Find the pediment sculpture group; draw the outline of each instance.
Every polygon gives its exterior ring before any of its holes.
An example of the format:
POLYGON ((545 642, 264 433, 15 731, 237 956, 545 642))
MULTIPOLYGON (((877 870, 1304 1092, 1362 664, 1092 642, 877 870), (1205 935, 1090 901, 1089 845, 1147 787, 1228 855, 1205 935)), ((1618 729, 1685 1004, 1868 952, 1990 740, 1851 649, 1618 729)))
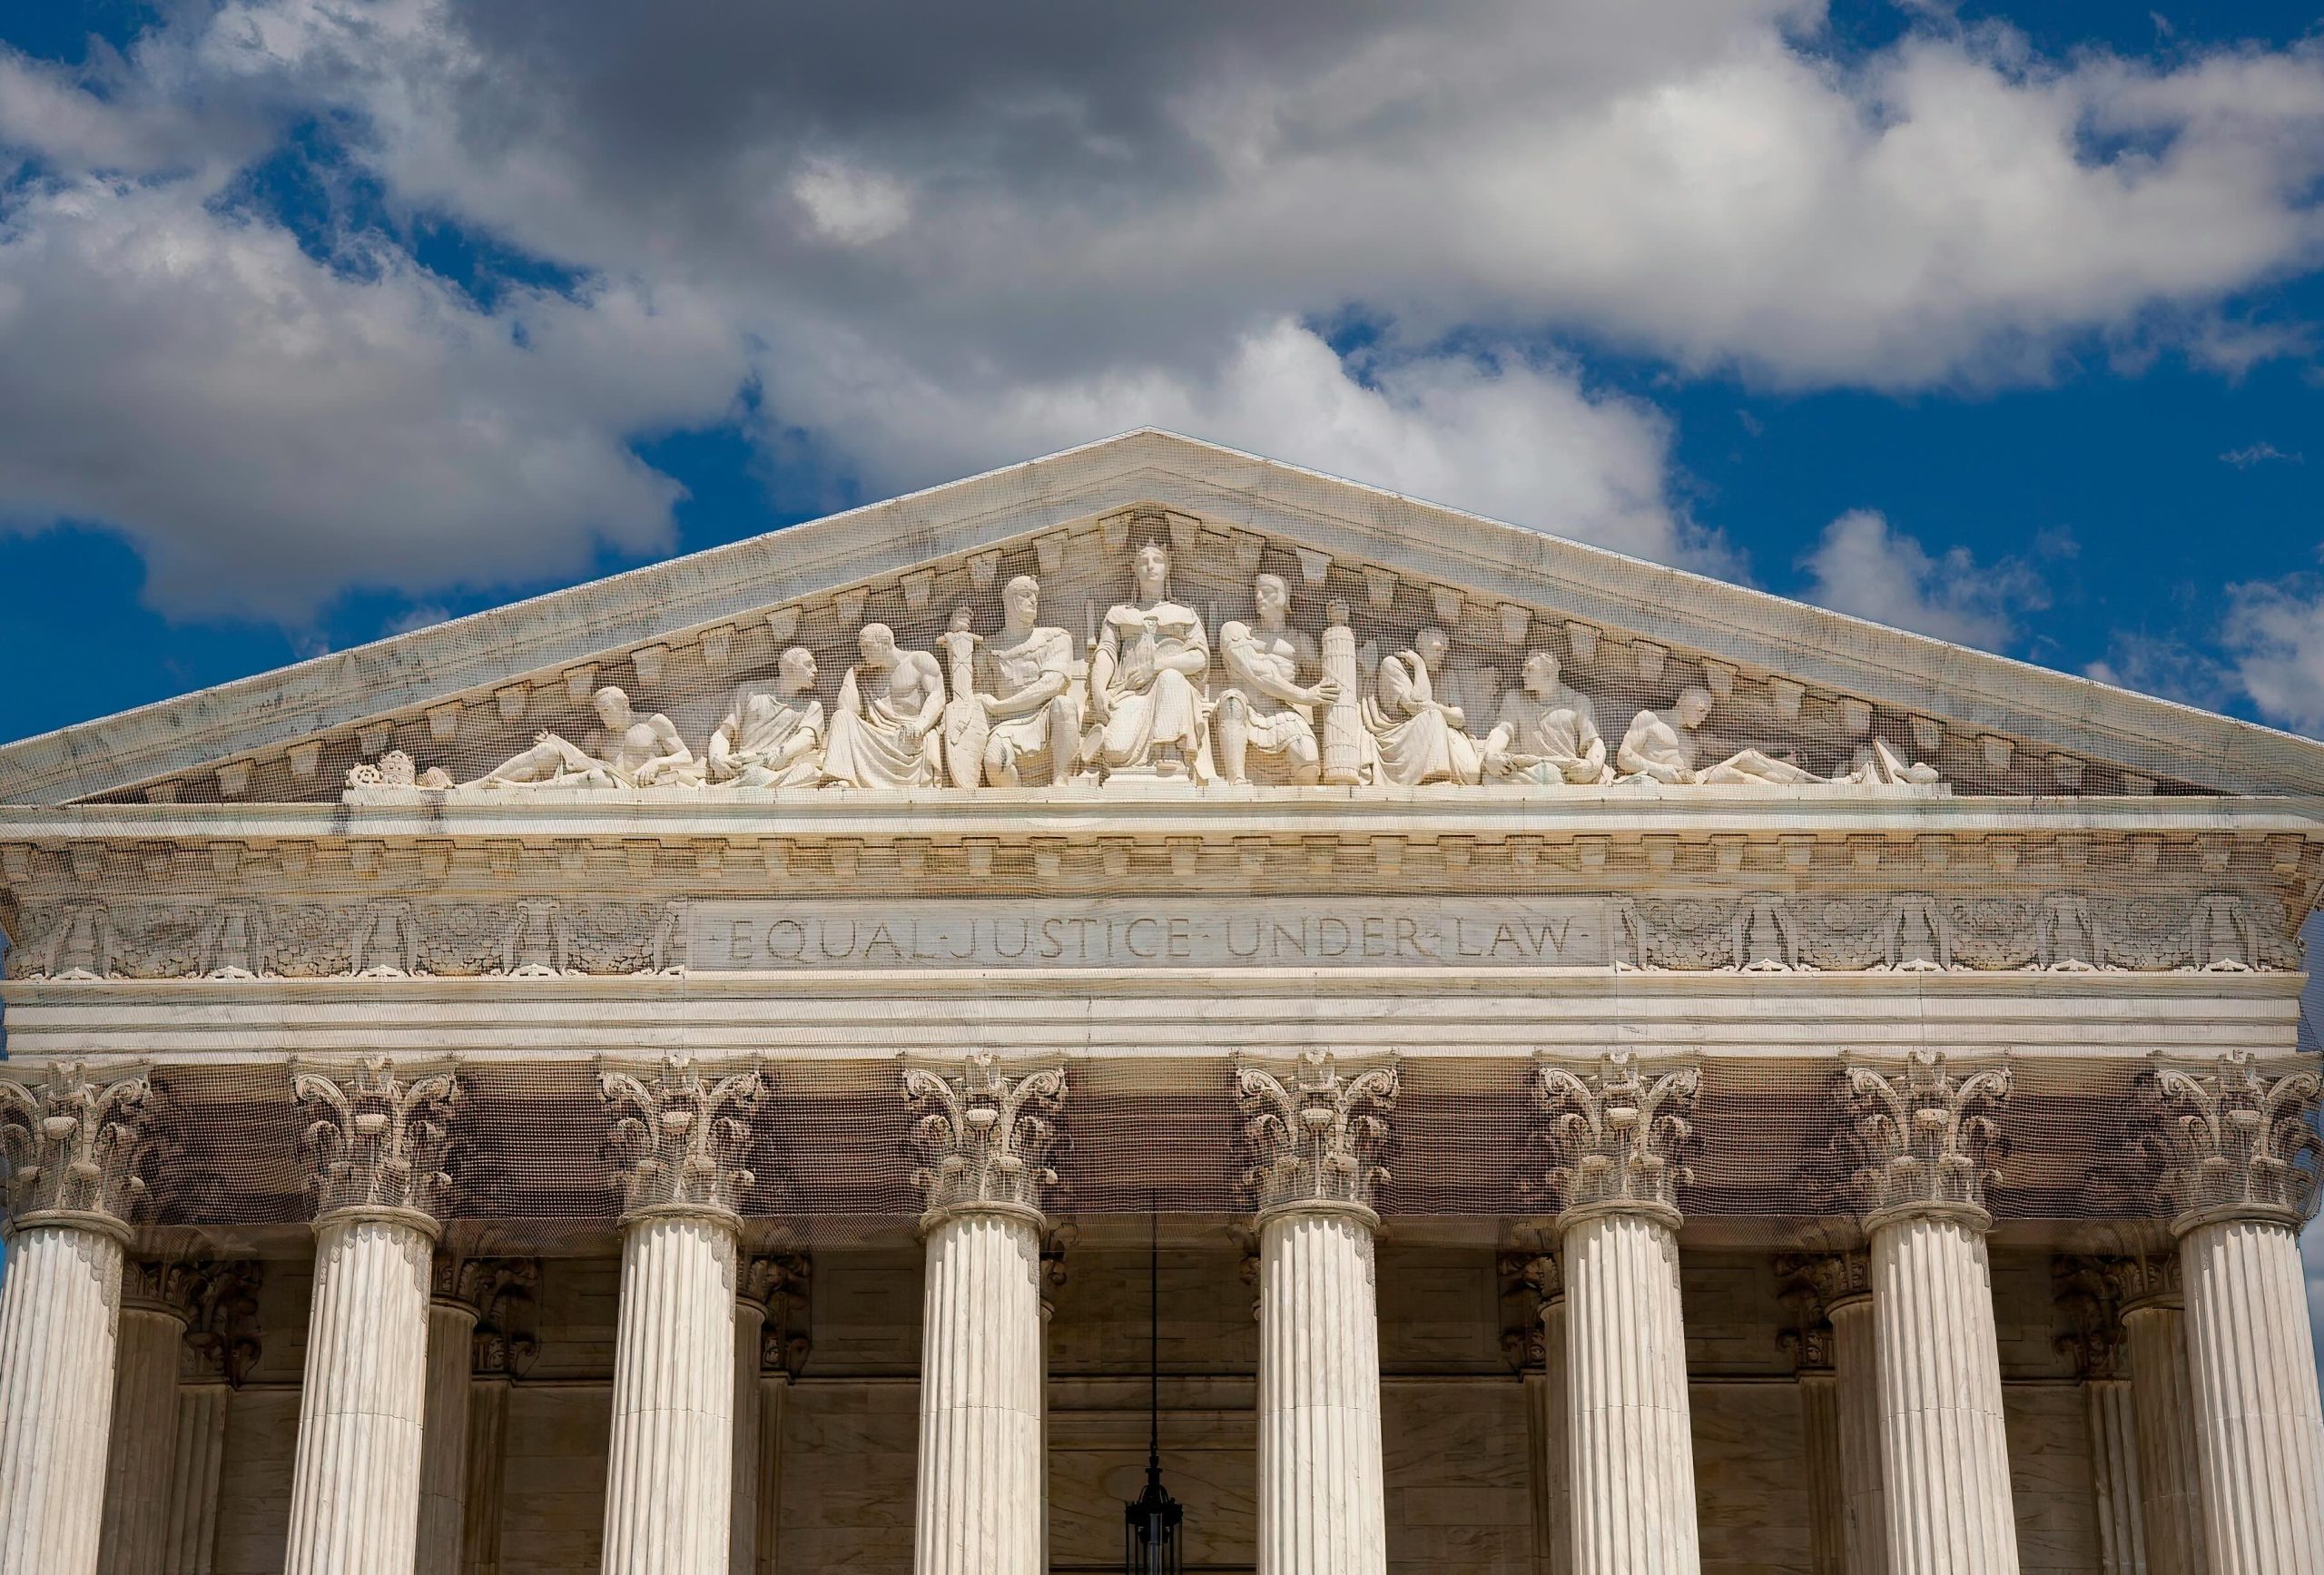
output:
MULTIPOLYGON (((1436 626, 1371 663, 1368 688, 1344 603, 1333 602, 1322 641, 1289 624, 1289 587, 1280 575, 1256 575, 1250 615, 1221 622, 1215 650, 1201 615, 1169 596, 1170 549, 1157 538, 1135 549, 1132 595, 1106 610, 1081 672, 1068 631, 1040 622, 1040 585, 1029 574, 1006 583, 999 631, 980 636, 963 605, 931 650, 903 649, 888 624, 866 622, 833 704, 820 700, 815 654, 801 645, 782 651, 773 677, 743 684, 699 753, 666 715, 641 714, 620 687, 603 687, 591 698, 598 726, 576 743, 552 732, 462 789, 738 787, 757 789, 994 787, 1140 779, 1243 785, 1614 784, 1833 784, 1875 790, 1935 783, 1934 768, 1906 762, 1876 737, 1865 742, 1847 772, 1823 778, 1780 754, 1715 743, 1705 730, 1716 702, 1707 688, 1686 687, 1669 708, 1640 710, 1614 743, 1602 734, 1591 699, 1563 683, 1557 655, 1537 648, 1523 662, 1521 687, 1503 694, 1485 731, 1444 693, 1451 639, 1436 626)), ((403 761, 400 782, 362 766, 352 784, 449 786, 443 779, 414 782, 403 761)))

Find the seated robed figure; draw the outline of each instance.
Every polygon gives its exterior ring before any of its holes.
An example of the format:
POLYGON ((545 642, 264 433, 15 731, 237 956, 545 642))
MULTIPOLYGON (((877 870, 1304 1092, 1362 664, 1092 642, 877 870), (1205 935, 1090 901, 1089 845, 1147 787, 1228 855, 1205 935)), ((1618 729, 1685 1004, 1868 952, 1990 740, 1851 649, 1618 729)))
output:
POLYGON ((942 736, 940 726, 944 703, 943 679, 935 658, 930 652, 901 650, 889 625, 867 623, 858 635, 860 661, 845 674, 831 719, 822 775, 832 784, 868 789, 917 788, 939 785, 942 779, 942 736))
POLYGON ((1148 540, 1138 548, 1134 560, 1135 596, 1108 609, 1090 663, 1088 709, 1091 725, 1084 737, 1083 756, 1109 774, 1206 779, 1210 773, 1206 734, 1208 708, 1206 689, 1212 654, 1202 621, 1194 610, 1168 599, 1169 553, 1159 540, 1148 540))

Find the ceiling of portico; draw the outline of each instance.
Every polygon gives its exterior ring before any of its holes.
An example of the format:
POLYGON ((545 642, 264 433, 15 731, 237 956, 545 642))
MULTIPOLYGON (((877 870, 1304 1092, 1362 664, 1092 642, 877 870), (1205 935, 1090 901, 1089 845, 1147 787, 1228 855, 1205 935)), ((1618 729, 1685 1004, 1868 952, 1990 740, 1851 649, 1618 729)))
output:
POLYGON ((926 648, 963 605, 980 632, 998 626, 1000 587, 1019 573, 1041 579, 1044 622, 1064 625, 1082 652, 1105 608, 1128 590, 1130 552, 1150 536, 1172 546, 1171 596, 1200 612, 1207 626, 1248 614, 1253 576, 1271 570, 1291 585, 1293 625, 1319 632, 1332 601, 1344 601, 1357 640, 1374 655, 1404 648, 1429 624, 1453 635, 1444 685, 1483 726, 1531 651, 1550 649, 1614 736, 1637 708, 1669 706, 1681 687, 1702 684, 1717 696, 1709 733, 1794 755, 1810 771, 1831 773, 1870 735, 1934 766, 1959 794, 2317 793, 2324 791, 2324 745, 1186 438, 1143 430, 1 748, 0 803, 288 802, 337 799, 350 767, 394 749, 465 781, 527 745, 538 731, 586 728, 591 691, 616 684, 699 749, 739 683, 770 674, 782 649, 802 644, 817 654, 826 695, 850 664, 863 623, 887 622, 906 647, 926 648))

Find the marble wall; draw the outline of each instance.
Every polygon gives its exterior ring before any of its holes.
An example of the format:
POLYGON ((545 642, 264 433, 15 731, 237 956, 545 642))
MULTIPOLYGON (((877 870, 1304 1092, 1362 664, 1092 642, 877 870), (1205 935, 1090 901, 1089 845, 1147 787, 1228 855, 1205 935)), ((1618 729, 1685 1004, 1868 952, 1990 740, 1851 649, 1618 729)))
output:
MULTIPOLYGON (((1379 1253, 1390 1568, 1417 1575, 1531 1575, 1524 1393, 1502 1357, 1502 1307, 1491 1249, 1397 1245, 1379 1253)), ((920 1314, 918 1253, 901 1246, 818 1255, 813 1284, 813 1354, 785 1410, 781 1570, 908 1572, 920 1314)), ((1683 1279, 1705 1570, 1720 1575, 1807 1575, 1807 1500, 1798 1397, 1777 1333, 1785 1320, 1765 1254, 1690 1252, 1683 1279)), ((1050 1296, 1052 1566, 1059 1571, 1118 1569, 1121 1503, 1141 1482, 1147 1439, 1145 1255, 1124 1250, 1077 1249, 1050 1296)), ((618 1265, 609 1259, 547 1263, 538 1315, 540 1355, 514 1393, 509 1413, 504 1575, 582 1575, 597 1570, 618 1265)), ((1249 1570, 1254 1539, 1253 1294, 1237 1250, 1223 1234, 1215 1248, 1164 1255, 1161 1344, 1164 1463, 1168 1483, 1187 1507, 1188 1568, 1217 1572, 1249 1570)), ((1994 1269, 2021 1549, 2026 1575, 2100 1575, 2083 1394, 2057 1350, 2046 1256, 2002 1253, 1994 1269)), ((308 1285, 303 1265, 273 1265, 267 1282, 265 1359, 231 1406, 218 1575, 270 1575, 281 1562, 308 1285)))

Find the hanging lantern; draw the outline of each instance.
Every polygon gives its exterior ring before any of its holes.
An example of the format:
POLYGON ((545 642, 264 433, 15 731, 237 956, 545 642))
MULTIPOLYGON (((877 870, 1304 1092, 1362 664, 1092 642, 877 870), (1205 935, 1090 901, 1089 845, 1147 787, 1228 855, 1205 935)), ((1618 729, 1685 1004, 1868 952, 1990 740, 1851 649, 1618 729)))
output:
POLYGON ((1125 1505, 1125 1575, 1183 1575, 1180 1546, 1183 1510, 1163 1485, 1159 1462, 1158 1402, 1158 1214, 1149 1210, 1149 1453, 1145 1487, 1139 1497, 1125 1505))

